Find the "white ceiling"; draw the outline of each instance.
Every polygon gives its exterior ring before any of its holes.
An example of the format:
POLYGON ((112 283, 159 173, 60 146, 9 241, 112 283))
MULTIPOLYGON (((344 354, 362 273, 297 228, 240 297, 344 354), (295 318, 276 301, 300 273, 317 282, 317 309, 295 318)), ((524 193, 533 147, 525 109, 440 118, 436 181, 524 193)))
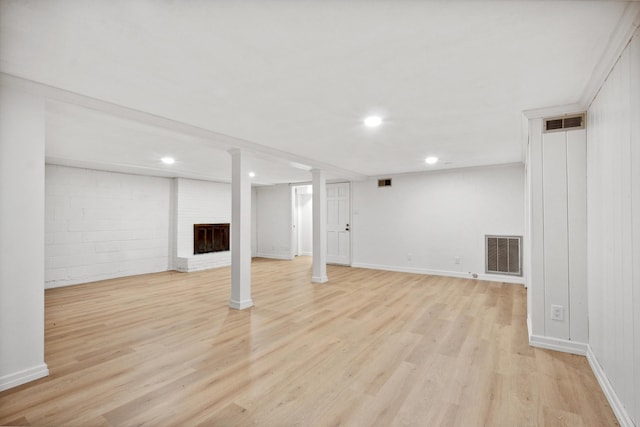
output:
MULTIPOLYGON (((148 0, 126 1, 0 1, 0 71, 135 110, 232 137, 290 154, 286 160, 274 161, 273 156, 260 155, 254 160, 259 183, 308 181, 313 161, 335 167, 331 177, 340 178, 340 170, 371 176, 444 168, 518 162, 522 160, 521 111, 578 102, 624 13, 627 2, 605 1, 257 1, 190 1, 148 0), (385 124, 375 129, 364 128, 361 120, 370 113, 382 116, 385 124), (436 166, 424 165, 425 156, 435 155, 443 160, 436 166), (299 157, 303 166, 291 166, 291 159, 299 157)), ((222 143, 79 107, 50 101, 47 116, 47 155, 50 162, 158 175, 228 180, 230 175, 229 140, 222 143), (171 153, 179 162, 170 168, 160 164, 157 159, 171 153)))

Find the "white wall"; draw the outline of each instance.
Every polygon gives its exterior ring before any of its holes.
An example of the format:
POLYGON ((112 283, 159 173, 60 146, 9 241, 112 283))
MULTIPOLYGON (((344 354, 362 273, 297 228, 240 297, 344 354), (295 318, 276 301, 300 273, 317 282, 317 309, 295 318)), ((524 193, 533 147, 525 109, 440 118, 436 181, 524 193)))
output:
POLYGON ((44 359, 44 159, 45 139, 44 100, 1 86, 0 91, 0 298, 0 391, 49 374, 44 359))
POLYGON ((231 251, 193 255, 193 224, 231 223, 231 184, 179 178, 176 178, 174 187, 176 228, 175 226, 176 259, 173 267, 180 271, 194 271, 230 265, 231 261, 231 251))
MULTIPOLYGON (((353 183, 352 232, 353 265, 365 267, 438 274, 460 275, 467 276, 469 272, 485 277, 484 244, 484 234, 522 235, 524 228, 524 166, 519 164, 500 166, 451 170, 418 174, 394 175, 392 186, 379 188, 375 179, 353 183), (454 257, 460 257, 460 264, 455 264, 454 257)), ((514 280, 522 283, 522 278, 499 276, 501 280, 514 280)))
POLYGON ((592 358, 596 360, 611 388, 604 388, 623 417, 640 426, 640 36, 636 35, 624 52, 588 111, 588 163, 588 275, 589 305, 589 344, 592 358))
POLYGON ((256 256, 260 257, 282 259, 292 259, 291 235, 292 223, 292 194, 291 187, 287 184, 281 184, 272 186, 256 187, 257 215, 256 219, 257 237, 257 247, 256 256))
POLYGON ((530 216, 530 236, 527 247, 530 251, 528 306, 528 319, 530 323, 530 341, 533 345, 584 354, 588 339, 586 258, 586 131, 582 129, 563 132, 542 133, 543 119, 537 118, 529 123, 528 189, 530 216), (551 319, 552 306, 559 306, 563 312, 562 319, 551 319))
POLYGON ((45 279, 47 288, 83 283, 112 278, 163 271, 168 270, 169 250, 169 179, 50 165, 46 165, 45 279))

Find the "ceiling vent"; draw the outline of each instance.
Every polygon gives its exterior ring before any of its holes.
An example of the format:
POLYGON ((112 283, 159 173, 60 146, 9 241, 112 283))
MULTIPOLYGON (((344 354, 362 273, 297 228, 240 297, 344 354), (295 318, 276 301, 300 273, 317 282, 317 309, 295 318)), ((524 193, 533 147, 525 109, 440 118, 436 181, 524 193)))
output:
POLYGON ((550 132, 583 129, 585 128, 585 113, 575 115, 559 117, 544 119, 544 128, 545 133, 550 132))
POLYGON ((500 274, 522 276, 522 271, 521 265, 522 257, 521 244, 522 236, 507 236, 485 235, 486 259, 486 273, 493 274, 500 274))
POLYGON ((390 187, 392 184, 392 180, 389 178, 385 178, 387 179, 378 179, 378 187, 390 187))

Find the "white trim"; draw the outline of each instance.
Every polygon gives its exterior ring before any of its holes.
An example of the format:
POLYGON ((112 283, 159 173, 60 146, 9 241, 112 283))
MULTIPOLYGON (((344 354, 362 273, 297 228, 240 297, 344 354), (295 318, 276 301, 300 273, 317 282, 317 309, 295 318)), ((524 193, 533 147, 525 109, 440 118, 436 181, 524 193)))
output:
POLYGON ((602 367, 599 363, 596 356, 590 346, 587 346, 587 351, 586 356, 590 366, 604 393, 619 423, 623 427, 634 427, 634 424, 612 385, 609 381, 602 367))
POLYGON ((243 310, 254 306, 252 299, 248 299, 240 301, 230 300, 229 305, 230 308, 238 310, 243 310))
POLYGON ((640 26, 640 2, 630 2, 627 6, 614 32, 610 38, 607 46, 595 67, 583 92, 580 101, 576 103, 525 110, 521 113, 528 119, 546 118, 560 115, 580 113, 584 112, 588 109, 624 50, 640 26))
POLYGON ((529 313, 527 315, 526 323, 527 321, 527 326, 529 341, 531 341, 532 333, 532 326, 531 317, 529 313))
POLYGON ((523 111, 523 115, 529 120, 533 119, 554 117, 566 115, 576 114, 585 112, 587 108, 585 104, 581 103, 576 103, 572 104, 569 104, 532 109, 523 111))
POLYGON ((49 375, 48 365, 45 362, 27 369, 0 377, 0 391, 7 390, 37 379, 45 377, 49 375))
MULTIPOLYGON (((436 270, 421 268, 397 266, 380 265, 376 264, 360 263, 352 263, 350 267, 399 272, 419 274, 462 278, 469 279, 474 279, 473 273, 467 273, 452 271, 436 270)), ((494 275, 490 274, 477 274, 476 280, 500 282, 524 285, 524 278, 519 276, 494 275)))
POLYGON ((319 277, 315 276, 312 276, 311 281, 312 283, 316 283, 320 284, 328 282, 328 277, 326 276, 319 277))
POLYGON ((627 6, 619 22, 609 40, 607 46, 595 67, 583 92, 580 102, 587 110, 597 95, 612 70, 636 31, 640 25, 640 3, 636 2, 630 2, 627 6))
POLYGON ((311 256, 313 255, 312 252, 300 251, 302 252, 299 252, 298 256, 311 256))
POLYGON ((266 253, 262 252, 258 252, 254 257, 271 259, 286 260, 292 260, 292 259, 289 255, 279 254, 266 253))
MULTIPOLYGON (((509 161, 511 162, 473 165, 458 164, 453 167, 440 167, 435 169, 411 171, 406 172, 372 175, 368 176, 368 179, 377 181, 378 179, 387 178, 391 178, 411 176, 415 175, 422 176, 426 175, 455 173, 461 171, 459 170, 471 171, 487 169, 506 168, 518 166, 522 166, 524 162, 522 161, 509 161)), ((343 180, 337 182, 347 182, 343 180)))
POLYGON ((529 344, 534 347, 574 354, 584 356, 587 354, 588 344, 579 342, 550 337, 535 335, 529 335, 529 344))

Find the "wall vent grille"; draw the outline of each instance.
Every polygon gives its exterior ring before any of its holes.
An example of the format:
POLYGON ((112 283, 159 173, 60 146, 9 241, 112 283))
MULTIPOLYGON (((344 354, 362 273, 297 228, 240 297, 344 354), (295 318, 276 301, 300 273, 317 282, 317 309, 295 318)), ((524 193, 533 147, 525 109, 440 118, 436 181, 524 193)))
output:
POLYGON ((501 274, 521 276, 522 272, 521 264, 522 264, 521 236, 509 236, 485 235, 486 261, 486 273, 491 274, 501 274))
POLYGON ((545 119, 544 122, 544 133, 561 131, 570 130, 585 129, 585 113, 575 115, 558 117, 545 119))
POLYGON ((388 187, 392 185, 392 180, 389 178, 385 178, 387 179, 378 179, 378 187, 388 187))

